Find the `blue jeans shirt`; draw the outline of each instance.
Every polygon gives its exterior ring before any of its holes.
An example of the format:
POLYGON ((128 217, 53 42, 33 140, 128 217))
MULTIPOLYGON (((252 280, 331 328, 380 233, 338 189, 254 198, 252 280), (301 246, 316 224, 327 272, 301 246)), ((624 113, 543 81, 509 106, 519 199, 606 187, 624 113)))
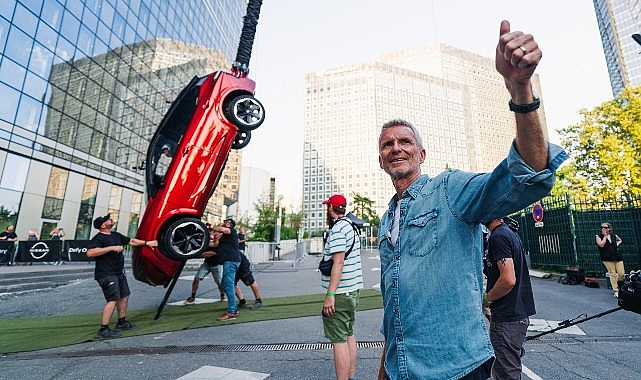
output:
POLYGON ((390 240, 393 216, 399 198, 395 195, 390 202, 388 211, 382 218, 379 231, 381 270, 381 287, 384 309, 382 331, 386 341, 385 368, 390 379, 457 379, 469 373, 494 355, 482 311, 482 238, 480 223, 505 216, 522 209, 549 194, 554 182, 556 169, 569 156, 559 147, 549 143, 548 168, 537 173, 524 163, 513 146, 505 160, 491 173, 480 174, 457 171, 447 171, 433 178, 423 174, 404 192, 400 201, 399 237, 394 246, 390 240))

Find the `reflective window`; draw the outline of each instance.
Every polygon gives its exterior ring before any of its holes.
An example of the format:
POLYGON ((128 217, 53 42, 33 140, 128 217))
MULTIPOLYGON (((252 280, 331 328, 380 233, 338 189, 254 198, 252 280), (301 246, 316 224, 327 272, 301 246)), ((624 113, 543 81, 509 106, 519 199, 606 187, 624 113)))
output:
POLYGON ((52 198, 50 197, 45 197, 44 203, 41 216, 46 219, 54 219, 59 220, 61 217, 63 205, 63 199, 52 198))
POLYGON ((0 8, 0 16, 2 16, 7 19, 10 20, 13 18, 13 14, 15 9, 16 2, 9 2, 9 4, 5 1, 0 8))
POLYGON ((72 14, 67 11, 65 11, 60 32, 60 34, 68 40, 68 41, 75 42, 77 38, 79 27, 80 29, 80 22, 72 14))
POLYGON ((13 20, 13 24, 17 26, 22 30, 29 35, 35 35, 36 30, 38 22, 38 20, 36 16, 28 10, 21 4, 17 4, 15 11, 13 20))
POLYGON ((139 225, 140 214, 139 214, 141 207, 142 197, 142 193, 135 192, 132 194, 131 209, 130 217, 129 219, 128 236, 135 236, 139 225))
POLYGON ((83 188, 83 190, 76 228, 76 232, 75 239, 89 239, 91 231, 94 209, 96 199, 98 184, 98 180, 91 177, 85 177, 83 188))
POLYGON ((112 184, 110 193, 109 204, 108 208, 112 219, 118 223, 119 221, 119 215, 121 206, 122 194, 123 188, 117 185, 112 184))
POLYGON ((53 28, 57 30, 61 24, 63 9, 62 5, 55 0, 45 0, 43 9, 41 15, 41 19, 53 28))
POLYGON ((36 37, 38 42, 46 47, 51 51, 55 51, 56 47, 56 42, 58 38, 58 34, 50 27, 44 23, 39 23, 38 29, 36 37))
POLYGON ((96 198, 98 186, 98 180, 94 178, 90 177, 86 177, 84 182, 81 203, 87 203, 85 204, 95 205, 96 198))
POLYGON ((45 79, 48 79, 51 68, 53 57, 53 52, 36 42, 33 49, 29 65, 29 69, 36 74, 45 79))
POLYGON ((5 189, 0 189, 0 230, 4 231, 8 225, 16 225, 21 201, 23 192, 9 190, 5 189))
POLYGON ((34 99, 27 96, 23 96, 20 103, 15 123, 23 128, 34 132, 38 130, 40 120, 40 116, 42 108, 42 103, 34 99))
POLYGON ((33 42, 32 38, 17 28, 15 27, 11 27, 6 44, 4 55, 9 57, 22 66, 27 67, 29 61, 30 53, 32 49, 33 42))
POLYGON ((0 187, 4 189, 14 190, 20 192, 24 191, 28 171, 30 166, 29 159, 11 154, 8 154, 5 161, 2 177, 0 183, 0 187))
POLYGON ((61 199, 64 199, 69 173, 68 171, 57 167, 52 167, 49 178, 48 186, 46 194, 49 197, 61 199))
POLYGON ((0 68, 0 81, 1 81, 21 91, 24 80, 26 73, 26 69, 10 59, 4 59, 0 68))
POLYGON ((2 94, 2 101, 0 101, 0 119, 4 120, 10 123, 14 122, 16 110, 17 110, 20 96, 20 93, 16 90, 0 82, 0 94, 2 94))

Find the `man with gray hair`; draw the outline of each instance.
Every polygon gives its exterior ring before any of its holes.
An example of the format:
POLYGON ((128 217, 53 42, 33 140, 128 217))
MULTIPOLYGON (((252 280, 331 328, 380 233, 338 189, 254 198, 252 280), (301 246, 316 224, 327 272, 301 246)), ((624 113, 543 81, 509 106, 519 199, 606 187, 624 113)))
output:
POLYGON ((503 77, 511 98, 508 108, 515 113, 517 128, 516 137, 506 159, 490 173, 480 174, 454 170, 445 172, 433 178, 421 174, 420 166, 426 158, 426 152, 417 129, 409 122, 396 119, 383 125, 379 140, 379 165, 390 177, 396 191, 381 221, 378 235, 381 266, 381 288, 384 310, 382 330, 385 340, 378 379, 456 379, 477 380, 489 378, 494 355, 482 311, 482 223, 510 214, 527 206, 549 193, 554 183, 556 169, 568 157, 560 147, 547 143, 536 111, 541 101, 533 94, 530 79, 542 55, 532 35, 510 30, 510 22, 502 21, 495 60, 497 70, 503 77))

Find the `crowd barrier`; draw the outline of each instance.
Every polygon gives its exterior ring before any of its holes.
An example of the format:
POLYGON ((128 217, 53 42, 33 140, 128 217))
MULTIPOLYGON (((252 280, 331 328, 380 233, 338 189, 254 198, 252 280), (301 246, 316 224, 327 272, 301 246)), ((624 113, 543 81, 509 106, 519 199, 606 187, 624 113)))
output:
MULTIPOLYGON (((0 241, 0 263, 77 262, 86 262, 94 260, 86 256, 90 240, 43 240, 35 241, 23 240, 21 241, 0 241)), ((284 240, 278 243, 270 242, 247 242, 245 253, 252 264, 274 261, 292 262, 294 265, 303 259, 309 251, 310 241, 284 240)), ((126 246, 124 253, 126 262, 131 261, 131 246, 126 246)))
POLYGON ((42 240, 36 241, 24 240, 22 241, 0 241, 0 263, 68 262, 86 262, 94 260, 86 256, 89 244, 89 240, 42 240))

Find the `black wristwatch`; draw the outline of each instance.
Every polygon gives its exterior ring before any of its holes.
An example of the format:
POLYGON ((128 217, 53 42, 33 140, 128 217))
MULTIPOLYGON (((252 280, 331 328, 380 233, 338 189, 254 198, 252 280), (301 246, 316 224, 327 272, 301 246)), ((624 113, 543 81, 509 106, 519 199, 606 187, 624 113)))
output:
POLYGON ((517 113, 528 113, 538 109, 540 106, 540 99, 536 96, 534 96, 534 99, 532 103, 520 105, 514 104, 512 100, 509 100, 509 107, 510 111, 517 113))

